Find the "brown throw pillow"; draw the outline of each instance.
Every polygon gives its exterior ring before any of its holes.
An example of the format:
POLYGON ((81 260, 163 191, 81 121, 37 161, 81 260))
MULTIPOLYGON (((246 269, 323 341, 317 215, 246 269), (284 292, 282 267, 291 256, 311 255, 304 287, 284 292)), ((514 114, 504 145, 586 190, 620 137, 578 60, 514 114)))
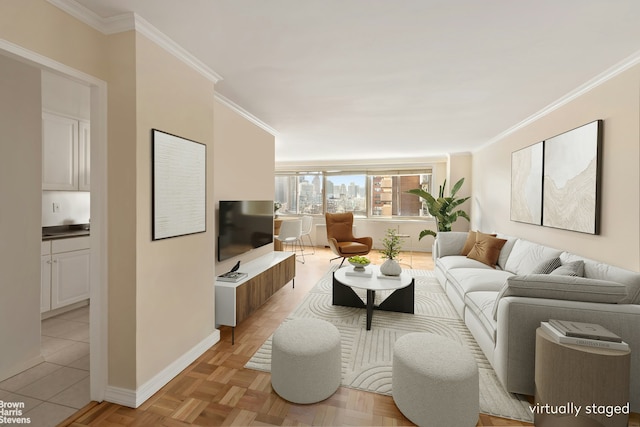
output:
POLYGON ((503 247, 507 240, 497 238, 491 235, 478 232, 476 234, 476 242, 467 256, 468 258, 476 260, 494 268, 499 257, 501 248, 503 247))
MULTIPOLYGON (((470 231, 469 230, 467 239, 461 251, 460 255, 462 255, 467 256, 475 244, 476 242, 476 231, 470 231)), ((489 234, 489 235, 494 237, 497 235, 495 234, 489 234)))

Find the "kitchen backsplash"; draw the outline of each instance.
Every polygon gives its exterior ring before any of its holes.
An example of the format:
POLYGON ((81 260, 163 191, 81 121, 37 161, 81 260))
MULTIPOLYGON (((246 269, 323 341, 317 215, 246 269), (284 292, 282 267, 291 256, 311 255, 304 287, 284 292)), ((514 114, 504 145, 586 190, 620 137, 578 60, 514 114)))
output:
POLYGON ((84 224, 89 223, 90 215, 90 192, 68 191, 42 191, 42 227, 51 226, 73 224, 84 224), (55 203, 56 209, 53 208, 55 203))

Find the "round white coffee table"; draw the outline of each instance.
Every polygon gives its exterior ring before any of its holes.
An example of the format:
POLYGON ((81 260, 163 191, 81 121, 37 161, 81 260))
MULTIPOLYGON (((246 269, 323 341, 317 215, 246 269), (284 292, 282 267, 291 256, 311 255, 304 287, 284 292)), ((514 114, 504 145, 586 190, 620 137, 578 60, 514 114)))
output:
POLYGON ((370 330, 373 313, 374 309, 414 314, 414 293, 415 289, 414 278, 404 271, 398 276, 385 276, 381 274, 378 265, 368 265, 363 272, 358 272, 352 267, 342 267, 333 273, 333 305, 337 305, 367 309, 366 329, 370 330), (379 305, 375 305, 375 291, 389 290, 394 291, 383 301, 379 305), (366 305, 352 288, 367 290, 366 305))

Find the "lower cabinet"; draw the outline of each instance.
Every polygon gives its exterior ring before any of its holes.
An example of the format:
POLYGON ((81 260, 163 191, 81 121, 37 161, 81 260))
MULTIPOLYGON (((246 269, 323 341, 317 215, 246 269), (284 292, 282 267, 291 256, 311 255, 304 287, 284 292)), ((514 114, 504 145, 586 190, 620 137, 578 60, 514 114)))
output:
POLYGON ((216 325, 235 326, 254 312, 278 290, 294 279, 295 275, 295 254, 288 252, 275 251, 241 266, 240 271, 247 273, 247 277, 238 282, 225 282, 217 280, 215 284, 215 315, 216 325))
POLYGON ((89 298, 90 290, 90 264, 91 252, 89 244, 89 237, 79 237, 43 242, 43 253, 46 248, 46 244, 50 244, 50 253, 41 256, 41 312, 57 309, 89 298))

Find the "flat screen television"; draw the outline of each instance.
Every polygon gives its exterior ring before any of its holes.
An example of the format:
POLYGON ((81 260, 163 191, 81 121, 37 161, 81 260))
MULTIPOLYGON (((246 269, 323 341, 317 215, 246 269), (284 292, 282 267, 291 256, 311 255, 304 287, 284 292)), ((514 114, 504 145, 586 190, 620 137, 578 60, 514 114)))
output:
POLYGON ((218 224, 218 261, 222 261, 242 254, 273 242, 274 205, 272 200, 245 200, 241 201, 219 201, 218 224))

